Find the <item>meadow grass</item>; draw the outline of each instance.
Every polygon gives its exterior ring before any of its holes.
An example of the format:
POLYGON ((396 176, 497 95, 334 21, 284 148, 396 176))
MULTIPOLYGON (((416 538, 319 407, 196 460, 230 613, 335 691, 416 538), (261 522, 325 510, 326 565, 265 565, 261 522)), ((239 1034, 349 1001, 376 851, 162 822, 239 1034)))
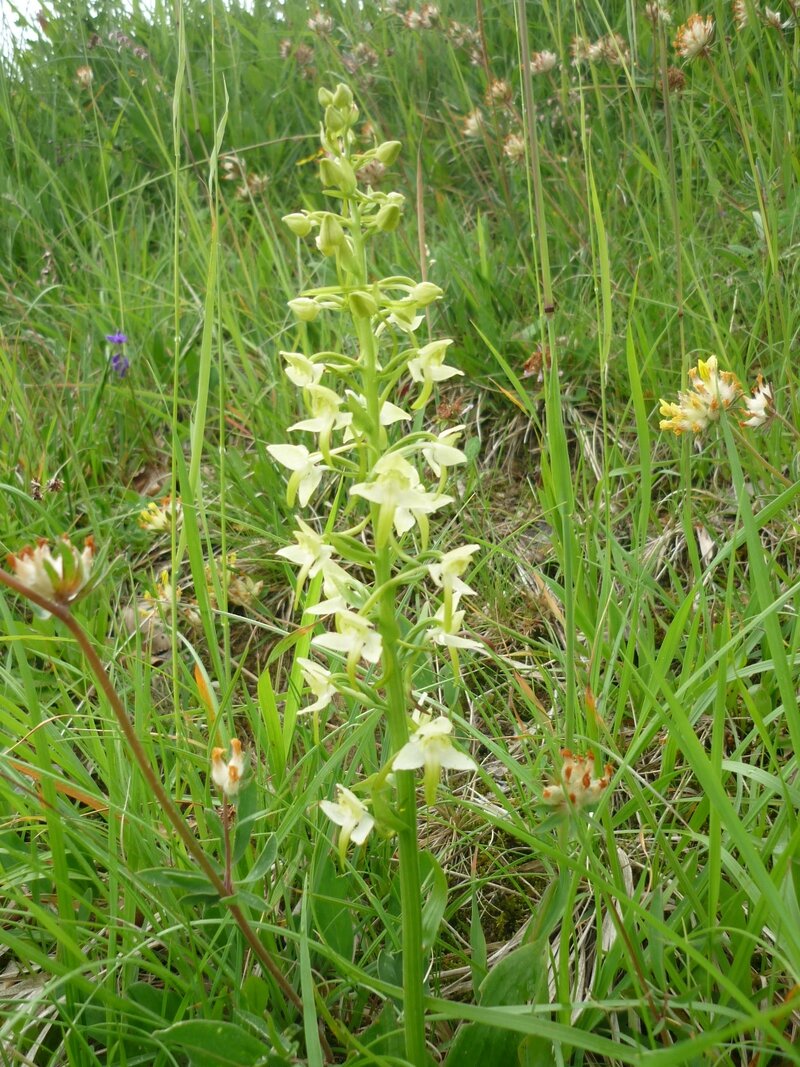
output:
POLYGON ((331 278, 280 218, 318 206, 319 87, 349 83, 369 130, 361 142, 401 140, 404 151, 375 187, 406 195, 404 221, 376 247, 375 274, 426 277, 445 292, 426 312, 431 337, 450 336, 461 376, 440 386, 433 430, 466 424, 456 501, 434 529, 437 547, 481 543, 465 628, 487 651, 414 677, 433 709, 448 713, 479 771, 452 776, 419 820, 428 1054, 434 1064, 800 1064, 800 930, 798 517, 800 164, 797 149, 800 30, 772 25, 759 5, 704 4, 716 32, 703 53, 685 61, 671 43, 694 9, 675 4, 669 26, 633 3, 441 4, 437 20, 374 3, 325 5, 332 24, 309 30, 307 4, 158 3, 152 16, 72 0, 53 6, 31 44, 2 60, 0 409, 5 553, 65 533, 98 544, 91 591, 71 609, 100 655, 150 767, 220 878, 226 817, 210 778, 211 749, 242 737, 250 765, 230 833, 235 903, 262 946, 257 950, 169 822, 75 636, 13 595, 0 595, 0 975, 0 1061, 8 1064, 414 1064, 404 1040, 399 880, 395 839, 373 836, 339 868, 334 834, 318 803, 383 766, 381 713, 344 699, 309 717, 296 660, 312 638, 293 607, 293 572, 275 553, 293 539, 284 472, 268 455, 302 408, 282 374, 280 350, 352 350, 332 319, 298 324, 286 301, 331 278), (760 429, 739 426, 740 405, 699 434, 661 432, 657 402, 687 388, 689 370, 712 354, 749 389, 760 373, 773 388, 777 416, 760 429), (562 749, 593 754, 612 774, 597 807, 560 813, 541 802, 562 768, 562 749), (141 527, 142 509, 165 498, 162 530, 141 527), (528 78, 530 54, 554 51, 556 68, 528 78), (573 38, 606 46, 573 64, 573 38), (292 996, 265 969, 259 951, 276 962, 292 996), (123 377, 110 362, 118 348, 131 363, 123 377))

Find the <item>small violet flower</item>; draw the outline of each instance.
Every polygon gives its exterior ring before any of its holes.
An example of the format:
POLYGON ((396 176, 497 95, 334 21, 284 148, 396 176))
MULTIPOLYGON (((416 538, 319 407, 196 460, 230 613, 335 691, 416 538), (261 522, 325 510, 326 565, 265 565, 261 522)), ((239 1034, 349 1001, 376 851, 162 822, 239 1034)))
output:
POLYGON ((114 352, 111 357, 110 362, 110 366, 120 379, 125 378, 130 366, 130 362, 126 356, 121 352, 114 352))
POLYGON ((391 762, 393 771, 413 770, 422 768, 424 772, 425 801, 430 805, 434 803, 442 768, 465 771, 476 770, 476 763, 472 758, 454 748, 449 735, 452 731, 452 722, 443 715, 431 720, 429 716, 415 711, 414 720, 418 725, 410 739, 400 750, 391 762))
POLYGON ((117 332, 106 335, 106 341, 110 344, 116 346, 122 346, 128 342, 128 336, 121 332, 117 332))

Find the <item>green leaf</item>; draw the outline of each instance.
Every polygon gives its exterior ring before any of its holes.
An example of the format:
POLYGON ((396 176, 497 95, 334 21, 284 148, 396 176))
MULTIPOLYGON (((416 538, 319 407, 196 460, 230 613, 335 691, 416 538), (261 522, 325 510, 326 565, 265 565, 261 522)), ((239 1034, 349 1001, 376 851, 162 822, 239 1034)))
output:
POLYGON ((286 768, 286 761, 284 747, 283 732, 268 665, 260 675, 257 686, 259 705, 267 733, 268 747, 268 759, 270 771, 278 785, 282 782, 286 768))
POLYGON ((353 958, 354 942, 352 895, 352 879, 347 875, 339 875, 332 855, 326 845, 324 849, 318 850, 312 898, 312 908, 315 926, 320 939, 340 955, 349 960, 353 958))
POLYGON ((246 876, 239 880, 244 884, 254 882, 264 877, 274 864, 277 857, 278 847, 278 842, 275 834, 269 834, 261 853, 246 876))
POLYGON ((184 899, 188 894, 205 899, 218 899, 218 894, 203 874, 192 871, 186 871, 169 868, 154 868, 140 871, 138 877, 146 884, 151 886, 169 888, 176 891, 180 899, 184 899))
MULTIPOLYGON (((546 973, 544 942, 519 946, 493 968, 481 986, 480 1005, 489 1007, 517 1005, 535 1000, 546 973)), ((516 1062, 522 1038, 520 1033, 478 1023, 471 1023, 460 1028, 452 1045, 446 1061, 447 1067, 469 1067, 482 1061, 487 1064, 512 1064, 516 1062)))
POLYGON ((488 973, 487 966, 487 954, 486 941, 482 926, 480 917, 477 887, 473 887, 471 908, 470 937, 471 956, 470 963, 474 993, 477 999, 480 987, 488 973))
POLYGON ((221 1021, 191 1020, 176 1024, 155 1034, 167 1048, 185 1052, 192 1067, 280 1067, 284 1064, 289 1065, 289 1061, 281 1057, 276 1057, 272 1049, 234 1023, 221 1021))
POLYGON ((427 890, 429 895, 422 908, 422 937, 423 949, 429 950, 433 947, 444 913, 447 901, 447 881, 440 865, 433 855, 428 851, 420 853, 420 872, 423 898, 427 890))

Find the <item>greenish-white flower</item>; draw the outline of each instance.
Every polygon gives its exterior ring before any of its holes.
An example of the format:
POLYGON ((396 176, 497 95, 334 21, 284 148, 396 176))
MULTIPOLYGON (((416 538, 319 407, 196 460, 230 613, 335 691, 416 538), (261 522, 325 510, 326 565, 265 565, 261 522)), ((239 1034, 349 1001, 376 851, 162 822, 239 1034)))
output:
POLYGON ((423 455, 436 476, 440 478, 444 469, 467 462, 467 458, 464 452, 454 446, 464 428, 463 426, 457 426, 445 430, 433 440, 425 444, 422 448, 423 455))
POLYGON ((347 850, 351 841, 358 846, 363 844, 374 826, 375 820, 366 807, 352 792, 338 783, 336 787, 337 798, 336 802, 324 800, 320 802, 320 807, 326 816, 339 826, 338 850, 341 864, 344 865, 347 850))
POLYGON ((442 768, 454 770, 471 771, 476 769, 476 763, 472 758, 456 749, 451 741, 452 722, 442 715, 432 719, 417 712, 414 717, 419 726, 409 740, 400 750, 392 761, 392 771, 423 769, 425 796, 428 804, 434 803, 442 768))
POLYGON ((396 533, 400 536, 409 531, 420 518, 452 502, 453 498, 444 494, 427 492, 421 482, 416 468, 396 452, 384 455, 374 464, 372 481, 353 485, 350 492, 380 506, 380 514, 376 539, 378 544, 384 543, 389 532, 389 525, 393 523, 396 533))
POLYGON ((301 669, 306 683, 316 698, 314 702, 300 710, 300 714, 306 714, 322 710, 329 705, 337 691, 331 680, 332 676, 330 671, 313 661, 306 658, 300 657, 297 661, 301 669))
POLYGON ((317 301, 311 298, 305 297, 297 297, 287 302, 289 307, 300 321, 309 322, 313 321, 318 317, 322 310, 322 305, 317 301))
POLYGON ((309 576, 313 578, 322 571, 333 555, 333 548, 318 534, 301 519, 297 519, 299 528, 293 533, 297 544, 288 546, 278 550, 276 554, 288 560, 300 568, 298 576, 298 581, 301 586, 309 576))
POLYGON ((483 646, 476 641, 465 637, 461 635, 465 611, 455 609, 459 598, 455 595, 452 599, 452 606, 446 602, 442 604, 433 617, 433 625, 428 628, 428 635, 434 644, 451 648, 471 649, 478 651, 484 651, 483 646))
POLYGON ((375 664, 380 660, 382 652, 382 640, 371 622, 355 612, 341 608, 341 604, 335 603, 335 618, 336 632, 327 632, 314 637, 312 641, 312 646, 341 653, 347 657, 349 672, 353 672, 357 663, 361 658, 368 663, 375 664))
POLYGON ((428 573, 438 588, 444 588, 446 594, 458 596, 465 595, 475 595, 475 591, 461 580, 463 575, 470 564, 472 555, 481 548, 476 544, 469 544, 449 551, 443 554, 439 562, 428 566, 428 573))
POLYGON ((327 469, 321 462, 323 457, 320 452, 311 452, 303 445, 276 444, 267 446, 267 451, 279 463, 292 471, 287 488, 287 502, 292 506, 296 495, 299 499, 301 506, 305 507, 322 479, 323 471, 327 469))
POLYGON ((287 365, 285 369, 286 377, 300 388, 306 388, 319 382, 325 369, 325 363, 314 363, 303 354, 295 352, 282 352, 281 354, 287 365))
POLYGON ((289 427, 290 431, 307 431, 316 433, 327 438, 333 430, 349 425, 352 420, 352 413, 341 411, 342 399, 336 392, 322 385, 315 384, 308 387, 307 392, 311 414, 311 418, 301 420, 289 427))
POLYGON ((422 384, 422 391, 412 408, 419 409, 426 403, 431 393, 434 384, 447 380, 453 376, 462 375, 462 371, 444 363, 448 347, 453 343, 451 339, 440 339, 430 343, 417 350, 417 354, 408 361, 408 369, 411 376, 414 381, 422 384))

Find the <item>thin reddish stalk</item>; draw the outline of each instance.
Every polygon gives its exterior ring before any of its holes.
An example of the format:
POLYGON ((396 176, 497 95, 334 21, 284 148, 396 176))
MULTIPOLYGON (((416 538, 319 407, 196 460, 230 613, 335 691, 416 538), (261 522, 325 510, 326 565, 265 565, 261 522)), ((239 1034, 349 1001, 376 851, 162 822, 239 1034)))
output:
MULTIPOLYGON (((278 967, 237 904, 229 900, 230 893, 172 801, 151 765, 144 749, 101 661, 84 630, 72 615, 67 604, 47 599, 26 586, 10 573, 0 569, 0 582, 60 620, 72 633, 80 646, 99 685, 106 696, 133 755, 162 810, 217 893, 230 912, 254 953, 267 970, 288 1000, 302 1013, 302 1001, 278 967)), ((333 1057, 324 1035, 320 1034, 321 1043, 329 1060, 333 1057)))

